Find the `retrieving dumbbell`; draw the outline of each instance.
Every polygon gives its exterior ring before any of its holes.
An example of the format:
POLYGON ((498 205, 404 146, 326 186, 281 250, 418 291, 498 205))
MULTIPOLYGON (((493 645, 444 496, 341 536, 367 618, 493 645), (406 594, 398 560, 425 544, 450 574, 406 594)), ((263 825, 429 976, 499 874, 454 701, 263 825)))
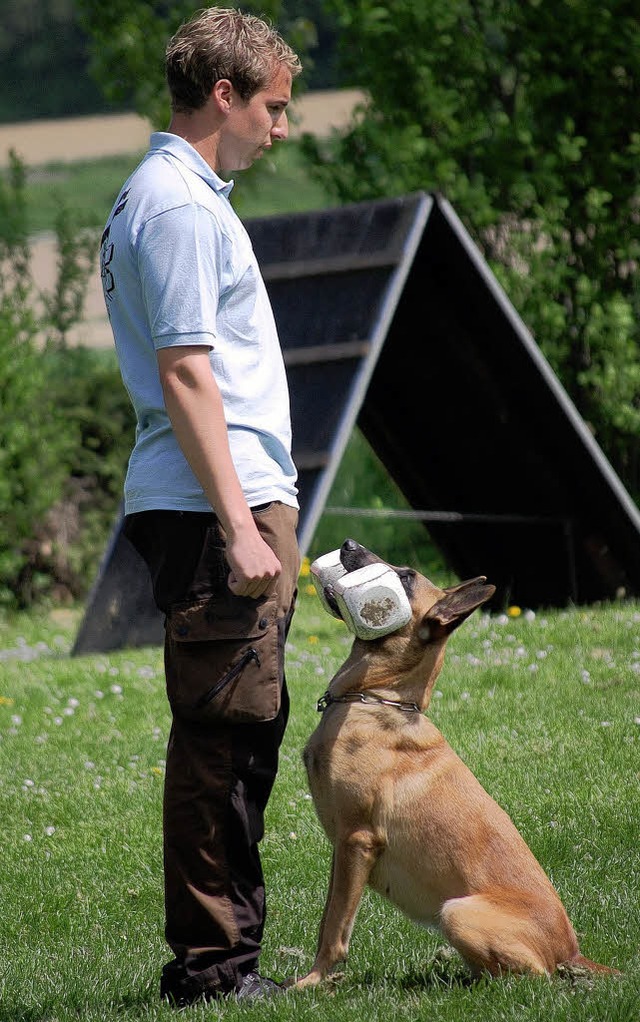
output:
POLYGON ((315 559, 310 566, 314 586, 324 608, 328 613, 335 617, 340 617, 327 601, 323 588, 328 585, 334 585, 337 580, 346 574, 346 570, 340 560, 340 549, 336 549, 315 559))
POLYGON ((374 563, 338 577, 334 583, 334 593, 345 623, 360 639, 369 640, 381 637, 397 630, 408 623, 412 615, 410 603, 399 578, 394 570, 383 563, 374 563))

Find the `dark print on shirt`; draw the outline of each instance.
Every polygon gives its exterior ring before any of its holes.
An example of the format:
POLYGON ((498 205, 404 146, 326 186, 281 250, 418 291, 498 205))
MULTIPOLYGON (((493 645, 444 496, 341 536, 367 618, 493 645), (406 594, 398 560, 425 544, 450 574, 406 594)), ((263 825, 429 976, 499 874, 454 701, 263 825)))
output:
POLYGON ((100 250, 100 260, 101 276, 104 294, 108 309, 109 304, 113 299, 113 294, 116 288, 115 280, 110 267, 114 256, 114 243, 109 241, 111 225, 115 217, 125 209, 129 189, 122 194, 111 219, 104 231, 101 239, 100 250))

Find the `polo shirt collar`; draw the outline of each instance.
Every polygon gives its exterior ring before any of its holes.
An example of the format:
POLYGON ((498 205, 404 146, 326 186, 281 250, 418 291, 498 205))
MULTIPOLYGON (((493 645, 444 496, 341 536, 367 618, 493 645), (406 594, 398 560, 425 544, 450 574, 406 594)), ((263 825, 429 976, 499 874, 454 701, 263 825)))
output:
POLYGON ((216 192, 221 192, 227 199, 234 186, 234 180, 226 182, 219 177, 191 144, 181 137, 168 132, 155 132, 151 135, 150 144, 150 152, 157 151, 166 152, 182 163, 190 170, 199 176, 216 192))

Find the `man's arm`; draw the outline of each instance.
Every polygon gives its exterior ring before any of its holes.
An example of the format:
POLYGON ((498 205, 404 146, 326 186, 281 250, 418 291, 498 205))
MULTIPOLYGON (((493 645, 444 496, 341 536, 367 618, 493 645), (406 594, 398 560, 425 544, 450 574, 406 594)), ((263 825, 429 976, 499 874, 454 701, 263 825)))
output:
POLYGON ((231 456, 221 395, 210 365, 208 349, 203 346, 178 346, 158 349, 157 355, 166 408, 179 444, 225 532, 227 542, 226 555, 230 567, 229 586, 235 595, 257 598, 265 592, 274 578, 280 574, 281 566, 275 554, 261 537, 243 493, 231 456))

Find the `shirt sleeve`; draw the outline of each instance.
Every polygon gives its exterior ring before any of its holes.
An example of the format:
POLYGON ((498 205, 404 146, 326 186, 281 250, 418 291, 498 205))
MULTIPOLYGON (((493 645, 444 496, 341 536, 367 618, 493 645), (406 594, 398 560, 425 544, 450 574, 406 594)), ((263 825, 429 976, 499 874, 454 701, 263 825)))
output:
POLYGON ((169 346, 202 344, 215 348, 216 321, 220 292, 220 282, 224 271, 226 239, 215 218, 209 211, 192 202, 160 213, 146 222, 137 239, 137 257, 143 296, 155 349, 169 346))

